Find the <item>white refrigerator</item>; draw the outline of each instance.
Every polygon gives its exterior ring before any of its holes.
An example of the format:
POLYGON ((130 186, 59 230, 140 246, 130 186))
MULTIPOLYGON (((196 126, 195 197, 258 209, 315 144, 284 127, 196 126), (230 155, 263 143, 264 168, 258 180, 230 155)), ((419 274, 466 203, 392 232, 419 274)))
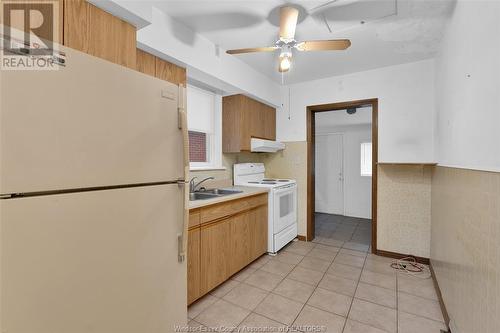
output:
POLYGON ((124 67, 69 49, 63 49, 67 56, 65 67, 49 71, 0 71, 0 332, 17 333, 122 333, 171 332, 186 323, 186 263, 184 259, 186 227, 186 134, 183 88, 124 67))

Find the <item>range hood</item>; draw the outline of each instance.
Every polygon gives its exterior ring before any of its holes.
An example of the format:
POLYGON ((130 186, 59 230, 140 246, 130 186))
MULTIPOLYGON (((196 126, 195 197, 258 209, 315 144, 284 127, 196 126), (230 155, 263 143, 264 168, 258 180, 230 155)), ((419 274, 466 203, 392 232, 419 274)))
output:
POLYGON ((268 140, 253 138, 251 138, 251 152, 276 152, 285 148, 285 144, 281 143, 282 142, 268 140))

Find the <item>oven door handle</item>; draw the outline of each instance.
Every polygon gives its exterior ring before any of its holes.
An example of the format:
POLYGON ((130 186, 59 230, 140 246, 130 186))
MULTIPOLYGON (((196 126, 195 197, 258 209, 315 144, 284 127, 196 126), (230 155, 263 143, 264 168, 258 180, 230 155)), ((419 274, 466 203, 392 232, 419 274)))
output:
POLYGON ((275 194, 280 194, 286 192, 291 192, 296 190, 296 186, 294 183, 293 185, 289 185, 286 187, 280 188, 275 190, 275 194))

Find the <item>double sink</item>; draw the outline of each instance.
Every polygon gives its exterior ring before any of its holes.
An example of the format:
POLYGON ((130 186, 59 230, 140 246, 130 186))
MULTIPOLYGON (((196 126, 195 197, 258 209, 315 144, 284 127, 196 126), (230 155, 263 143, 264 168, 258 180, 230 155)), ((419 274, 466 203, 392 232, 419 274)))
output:
POLYGON ((190 201, 203 200, 204 200, 221 197, 234 194, 242 193, 243 191, 236 190, 222 189, 209 189, 205 190, 197 191, 189 193, 190 199, 190 201))

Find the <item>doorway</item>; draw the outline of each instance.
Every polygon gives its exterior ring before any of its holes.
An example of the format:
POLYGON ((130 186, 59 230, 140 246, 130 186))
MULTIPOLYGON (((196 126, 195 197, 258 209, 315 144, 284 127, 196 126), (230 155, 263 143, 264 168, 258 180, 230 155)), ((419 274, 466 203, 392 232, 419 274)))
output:
MULTIPOLYGON (((307 174, 307 240, 320 242, 325 241, 326 234, 333 239, 337 238, 343 242, 366 248, 371 244, 371 252, 376 254, 377 192, 378 112, 378 99, 368 99, 355 101, 309 106, 307 110, 307 153, 308 157, 307 174), (371 116, 371 125, 367 121, 363 124, 348 124, 357 117, 359 123, 360 111, 355 117, 345 118, 344 115, 356 113, 356 110, 363 110, 365 115, 371 116), (344 119, 345 123, 343 127, 328 128, 326 124, 328 119, 344 119)), ((330 246, 339 243, 332 240, 330 246)))

